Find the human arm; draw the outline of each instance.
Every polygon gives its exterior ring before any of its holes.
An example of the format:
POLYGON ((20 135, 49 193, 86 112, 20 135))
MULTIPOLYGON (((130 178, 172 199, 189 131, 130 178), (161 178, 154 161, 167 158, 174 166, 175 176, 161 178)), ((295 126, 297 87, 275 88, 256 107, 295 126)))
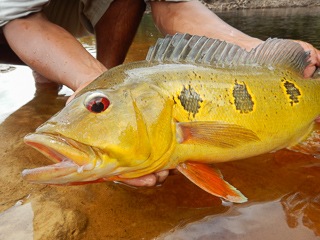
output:
POLYGON ((264 41, 250 36, 234 28, 225 22, 200 2, 196 0, 191 1, 179 2, 151 1, 150 3, 154 22, 158 29, 163 35, 170 34, 172 35, 178 32, 181 33, 188 33, 194 35, 206 36, 212 38, 223 40, 240 46, 248 50, 253 48, 264 41))
MULTIPOLYGON (((188 33, 194 35, 203 35, 212 38, 223 40, 230 43, 236 44, 244 48, 248 51, 256 47, 263 42, 262 40, 252 37, 236 29, 225 22, 200 2, 196 0, 184 2, 172 2, 154 1, 150 2, 154 21, 160 32, 164 35, 169 34, 173 35, 177 32, 182 33, 188 33)), ((305 71, 305 78, 310 78, 318 67, 320 67, 320 51, 316 49, 311 45, 305 42, 297 41, 304 49, 306 51, 310 51, 310 62, 305 71)))
POLYGON ((88 53, 76 39, 64 29, 54 24, 47 20, 43 13, 39 12, 25 17, 13 20, 6 24, 3 28, 4 35, 11 49, 18 55, 20 59, 33 69, 45 77, 59 83, 67 86, 74 90, 78 89, 84 83, 97 77, 107 70, 102 64, 88 53))

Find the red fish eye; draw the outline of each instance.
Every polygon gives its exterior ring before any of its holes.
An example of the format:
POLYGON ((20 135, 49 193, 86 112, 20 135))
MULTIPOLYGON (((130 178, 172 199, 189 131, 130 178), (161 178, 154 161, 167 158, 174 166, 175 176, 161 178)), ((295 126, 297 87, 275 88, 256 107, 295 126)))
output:
POLYGON ((108 107, 110 105, 110 101, 105 97, 96 97, 89 101, 89 102, 86 106, 86 108, 90 111, 95 113, 99 113, 105 111, 108 107))

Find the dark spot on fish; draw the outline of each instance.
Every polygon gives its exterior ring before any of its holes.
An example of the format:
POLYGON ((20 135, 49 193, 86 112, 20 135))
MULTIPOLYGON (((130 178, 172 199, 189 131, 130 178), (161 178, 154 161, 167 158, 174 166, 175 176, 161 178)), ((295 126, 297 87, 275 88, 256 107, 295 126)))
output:
POLYGON ((193 71, 193 73, 195 76, 196 78, 197 76, 197 75, 195 71, 193 71))
POLYGON ((195 117, 195 114, 198 113, 200 106, 200 102, 203 102, 203 100, 201 99, 199 94, 189 85, 189 86, 188 90, 184 85, 183 89, 178 97, 179 101, 180 99, 181 104, 185 110, 189 112, 189 114, 193 113, 193 117, 195 117))
POLYGON ((233 88, 233 92, 234 102, 236 109, 240 111, 240 113, 249 113, 253 111, 254 101, 253 103, 252 98, 248 91, 248 90, 245 83, 244 82, 240 83, 236 80, 233 88))
POLYGON ((293 104, 295 104, 299 103, 299 101, 298 97, 302 95, 301 94, 298 88, 292 83, 288 81, 285 81, 287 82, 283 82, 285 83, 283 84, 286 90, 286 93, 289 97, 291 106, 293 106, 293 104))

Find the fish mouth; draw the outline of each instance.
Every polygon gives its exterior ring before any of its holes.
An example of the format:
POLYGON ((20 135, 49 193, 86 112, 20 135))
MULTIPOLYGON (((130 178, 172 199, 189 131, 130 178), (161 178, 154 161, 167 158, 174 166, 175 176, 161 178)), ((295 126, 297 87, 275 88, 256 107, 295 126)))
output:
POLYGON ((24 139, 25 143, 31 146, 56 163, 54 164, 33 169, 25 169, 22 173, 22 178, 28 182, 61 185, 74 185, 91 182, 95 182, 99 181, 99 177, 93 174, 95 168, 102 164, 98 155, 92 147, 58 134, 46 133, 40 132, 42 133, 36 133, 28 134, 24 139))

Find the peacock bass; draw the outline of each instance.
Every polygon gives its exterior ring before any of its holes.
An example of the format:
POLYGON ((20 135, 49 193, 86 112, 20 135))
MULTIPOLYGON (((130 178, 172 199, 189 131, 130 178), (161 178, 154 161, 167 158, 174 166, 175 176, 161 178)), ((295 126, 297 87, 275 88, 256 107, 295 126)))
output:
POLYGON ((249 52, 236 45, 205 37, 178 34, 158 40, 155 46, 150 48, 146 60, 124 64, 107 71, 81 91, 68 105, 37 129, 35 133, 25 136, 25 142, 53 160, 57 164, 22 171, 22 177, 27 181, 46 184, 69 185, 107 181, 120 181, 134 178, 162 170, 175 168, 201 188, 212 194, 233 202, 244 202, 248 199, 222 178, 221 173, 211 164, 242 159, 286 148, 315 155, 319 154, 319 143, 318 124, 314 121, 320 113, 320 76, 305 80, 302 76, 305 68, 308 64, 309 53, 304 51, 300 45, 293 41, 278 39, 269 39, 249 52))

